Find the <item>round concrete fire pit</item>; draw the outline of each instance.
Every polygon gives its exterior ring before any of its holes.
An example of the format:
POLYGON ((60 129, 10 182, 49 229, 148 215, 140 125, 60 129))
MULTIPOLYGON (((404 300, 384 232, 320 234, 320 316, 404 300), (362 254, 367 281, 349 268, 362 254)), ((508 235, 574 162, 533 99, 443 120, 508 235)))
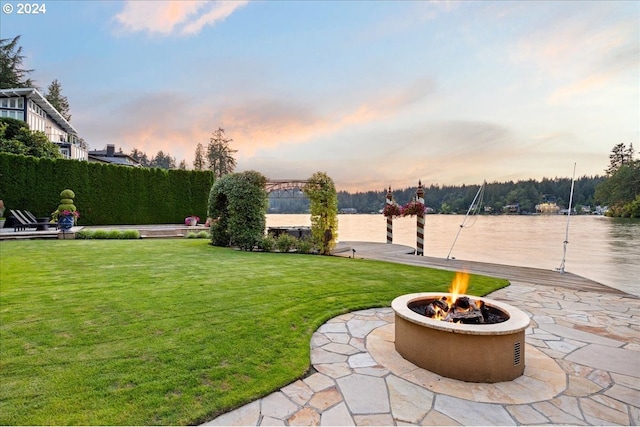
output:
POLYGON ((395 313, 395 348, 405 359, 422 368, 446 377, 470 382, 493 383, 513 380, 523 374, 525 366, 525 331, 530 322, 529 317, 522 311, 507 304, 489 299, 463 295, 471 299, 478 300, 493 311, 502 312, 507 320, 491 324, 467 324, 447 322, 430 318, 413 311, 410 307, 423 302, 427 304, 444 296, 451 297, 449 293, 415 293, 401 296, 393 300, 392 307, 395 313))

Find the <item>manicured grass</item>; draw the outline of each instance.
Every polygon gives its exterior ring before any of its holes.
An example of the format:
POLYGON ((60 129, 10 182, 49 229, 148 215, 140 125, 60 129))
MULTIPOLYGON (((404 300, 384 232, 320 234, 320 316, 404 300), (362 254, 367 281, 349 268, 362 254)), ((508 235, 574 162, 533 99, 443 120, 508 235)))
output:
MULTIPOLYGON (((0 425, 140 425, 200 423, 303 377, 309 366, 310 335, 329 318, 357 309, 390 305, 391 300, 401 294, 426 291, 446 291, 454 273, 404 265, 336 257, 271 253, 249 253, 209 246, 206 240, 181 239, 149 240, 14 241, 0 243, 0 425)), ((503 280, 472 275, 469 294, 483 295, 508 284, 503 280)))

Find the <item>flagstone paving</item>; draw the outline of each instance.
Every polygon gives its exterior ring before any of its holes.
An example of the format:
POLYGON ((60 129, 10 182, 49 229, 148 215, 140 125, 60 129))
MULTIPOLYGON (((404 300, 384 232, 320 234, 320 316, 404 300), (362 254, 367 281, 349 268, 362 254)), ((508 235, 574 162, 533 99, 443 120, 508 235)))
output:
POLYGON ((493 384, 467 383, 442 377, 420 368, 403 359, 394 349, 394 314, 390 307, 363 310, 336 317, 323 325, 314 333, 310 344, 313 373, 263 398, 218 417, 205 425, 522 425, 545 424, 598 425, 640 425, 640 298, 618 292, 599 292, 516 281, 512 281, 510 286, 493 293, 489 297, 516 306, 529 315, 531 323, 526 333, 525 374, 513 381, 493 384))

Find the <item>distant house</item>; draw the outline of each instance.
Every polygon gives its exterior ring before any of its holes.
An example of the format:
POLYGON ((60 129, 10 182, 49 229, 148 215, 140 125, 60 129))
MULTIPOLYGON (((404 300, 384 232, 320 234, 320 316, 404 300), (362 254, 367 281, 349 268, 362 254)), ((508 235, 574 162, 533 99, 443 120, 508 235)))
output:
POLYGON ((558 214, 560 210, 560 207, 554 202, 544 202, 535 206, 536 211, 537 213, 548 214, 558 214))
POLYGON ((24 121, 28 124, 31 131, 42 131, 50 141, 58 145, 63 156, 68 159, 87 160, 87 145, 78 135, 77 131, 49 102, 36 88, 17 88, 13 89, 0 89, 0 117, 6 117, 24 121))
POLYGON ((507 214, 519 214, 520 212, 520 207, 519 203, 515 203, 517 204, 510 204, 503 207, 503 212, 507 214))
POLYGON ((356 208, 343 208, 339 210, 339 214, 356 214, 358 213, 356 208))
POLYGON ((138 161, 131 156, 121 151, 121 148, 117 153, 115 150, 115 145, 109 144, 102 150, 92 150, 88 152, 88 158, 89 162, 107 163, 125 166, 138 167, 142 166, 138 161))

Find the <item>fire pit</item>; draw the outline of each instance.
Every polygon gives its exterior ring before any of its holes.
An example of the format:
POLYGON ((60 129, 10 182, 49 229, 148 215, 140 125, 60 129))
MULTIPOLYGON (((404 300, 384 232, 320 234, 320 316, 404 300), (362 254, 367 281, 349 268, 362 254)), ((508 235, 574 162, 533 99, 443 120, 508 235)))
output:
POLYGON ((468 275, 458 273, 449 293, 421 293, 404 295, 397 298, 391 303, 395 314, 395 348, 402 357, 418 366, 446 377, 471 382, 493 383, 512 380, 522 375, 525 367, 525 338, 524 333, 530 322, 529 317, 522 311, 507 304, 493 300, 465 295, 468 275))

